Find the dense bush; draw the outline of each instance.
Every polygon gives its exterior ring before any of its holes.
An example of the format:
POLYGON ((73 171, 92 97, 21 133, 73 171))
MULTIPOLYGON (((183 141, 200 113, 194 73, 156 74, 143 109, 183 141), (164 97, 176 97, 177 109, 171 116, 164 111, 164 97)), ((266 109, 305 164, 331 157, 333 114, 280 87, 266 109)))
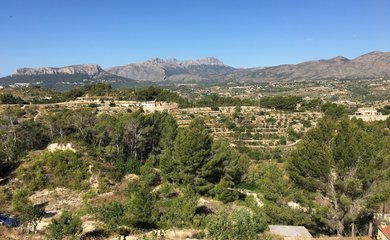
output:
POLYGON ((23 98, 13 96, 12 94, 2 94, 4 95, 0 95, 0 103, 3 104, 22 104, 26 102, 22 99, 23 98))
POLYGON ((212 239, 221 240, 236 240, 234 239, 253 240, 258 239, 258 233, 265 230, 267 225, 266 224, 265 218, 261 215, 254 214, 251 210, 245 209, 238 209, 240 210, 226 211, 222 211, 215 215, 211 216, 207 227, 208 233, 208 237, 212 239))
POLYGON ((46 152, 41 155, 40 159, 34 161, 32 165, 19 168, 17 172, 19 178, 25 181, 30 190, 37 190, 49 186, 54 186, 67 187, 73 189, 84 189, 88 183, 84 181, 89 177, 87 164, 80 155, 71 151, 57 151, 52 153, 46 152))
POLYGON ((366 212, 374 211, 379 199, 389 199, 388 189, 389 183, 388 172, 390 168, 390 145, 389 136, 384 133, 383 129, 378 128, 373 124, 367 124, 360 120, 351 120, 347 117, 335 120, 333 115, 320 121, 317 128, 310 130, 294 151, 290 154, 288 168, 290 177, 296 185, 303 190, 309 192, 308 196, 328 198, 335 204, 327 205, 328 216, 331 220, 326 225, 329 232, 341 235, 345 232, 348 224, 352 222, 359 222, 363 225, 367 223, 366 212), (362 207, 356 207, 355 202, 360 202, 362 207))
POLYGON ((213 143, 212 138, 206 125, 203 120, 195 118, 191 123, 189 127, 179 131, 174 143, 173 152, 166 155, 160 160, 160 167, 163 173, 169 179, 185 186, 188 185, 193 187, 195 191, 201 194, 208 194, 213 189, 214 185, 219 183, 223 177, 232 186, 240 182, 242 175, 246 170, 250 161, 244 156, 239 154, 236 150, 229 147, 227 143, 218 141, 213 143))
POLYGON ((21 157, 26 154, 30 150, 44 148, 49 141, 47 129, 40 123, 27 120, 28 121, 23 121, 19 120, 24 114, 21 110, 13 108, 9 108, 1 113, 0 118, 0 173, 6 172, 8 170, 17 165, 21 157))
POLYGON ((260 101, 260 106, 267 108, 275 109, 280 110, 295 110, 298 104, 303 102, 302 101, 302 97, 294 96, 272 96, 268 97, 263 97, 260 101))
POLYGON ((52 239, 59 240, 64 238, 65 237, 74 237, 82 232, 82 223, 80 218, 78 215, 65 211, 58 218, 54 218, 48 226, 48 235, 50 239, 52 239))
POLYGON ((96 215, 98 216, 99 220, 103 222, 106 227, 107 231, 113 232, 118 231, 120 226, 124 224, 124 218, 125 206, 119 202, 115 201, 112 201, 101 206, 96 209, 96 215))

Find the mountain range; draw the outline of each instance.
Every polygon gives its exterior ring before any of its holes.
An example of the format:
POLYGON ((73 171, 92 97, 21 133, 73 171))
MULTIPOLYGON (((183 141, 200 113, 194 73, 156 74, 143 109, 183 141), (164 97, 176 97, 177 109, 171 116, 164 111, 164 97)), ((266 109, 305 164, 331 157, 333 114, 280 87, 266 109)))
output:
POLYGON ((57 68, 50 67, 40 68, 18 68, 15 73, 6 77, 0 78, 0 85, 31 84, 57 89, 65 89, 83 84, 97 82, 109 82, 115 87, 131 87, 153 83, 170 84, 188 82, 216 83, 239 82, 249 82, 254 83, 280 81, 306 81, 332 79, 365 79, 390 78, 390 52, 371 52, 350 60, 341 56, 323 60, 309 61, 297 64, 288 64, 271 67, 248 68, 244 69, 236 68, 226 65, 218 59, 211 57, 196 60, 180 61, 176 59, 166 59, 154 58, 142 63, 132 63, 122 66, 112 67, 104 70, 97 64, 83 64, 57 68))

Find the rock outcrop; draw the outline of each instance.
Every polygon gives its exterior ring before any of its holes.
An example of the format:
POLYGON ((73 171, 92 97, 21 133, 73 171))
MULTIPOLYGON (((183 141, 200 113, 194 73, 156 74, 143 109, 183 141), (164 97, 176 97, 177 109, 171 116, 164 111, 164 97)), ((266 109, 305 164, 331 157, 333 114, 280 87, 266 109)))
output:
POLYGON ((97 82, 106 82, 111 84, 115 87, 132 87, 145 84, 137 81, 146 81, 170 83, 201 82, 209 83, 246 82, 254 83, 284 81, 306 81, 347 79, 351 80, 360 79, 390 79, 390 52, 371 52, 353 59, 349 59, 341 56, 328 59, 309 61, 297 64, 288 64, 270 67, 239 69, 228 66, 216 58, 210 57, 202 59, 182 61, 175 59, 166 59, 154 58, 141 63, 132 63, 127 65, 114 67, 104 70, 100 66, 92 64, 84 64, 58 68, 22 68, 17 70, 15 74, 0 79, 0 85, 10 85, 15 84, 24 85, 37 85, 62 90, 85 84, 97 82))
POLYGON ((85 74, 90 76, 94 76, 99 74, 103 72, 104 71, 99 65, 93 64, 81 64, 79 65, 75 65, 57 68, 52 67, 34 68, 23 68, 17 69, 15 74, 14 75, 43 75, 50 74, 48 75, 59 74, 85 74))
POLYGON ((223 74, 234 71, 234 68, 228 66, 216 58, 210 57, 204 59, 181 61, 174 59, 169 59, 165 60, 158 58, 154 58, 141 63, 134 63, 123 66, 114 67, 107 70, 109 73, 128 78, 144 81, 162 81, 166 80, 177 81, 185 81, 190 80, 199 81, 203 79, 208 79, 207 75, 212 74, 223 74))

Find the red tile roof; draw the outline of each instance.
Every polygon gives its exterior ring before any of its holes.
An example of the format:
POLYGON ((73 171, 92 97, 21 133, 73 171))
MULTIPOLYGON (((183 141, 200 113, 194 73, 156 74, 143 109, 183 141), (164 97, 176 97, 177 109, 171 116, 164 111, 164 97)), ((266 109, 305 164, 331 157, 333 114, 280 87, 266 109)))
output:
POLYGON ((389 239, 390 239, 390 226, 383 227, 379 226, 378 225, 379 230, 389 239))

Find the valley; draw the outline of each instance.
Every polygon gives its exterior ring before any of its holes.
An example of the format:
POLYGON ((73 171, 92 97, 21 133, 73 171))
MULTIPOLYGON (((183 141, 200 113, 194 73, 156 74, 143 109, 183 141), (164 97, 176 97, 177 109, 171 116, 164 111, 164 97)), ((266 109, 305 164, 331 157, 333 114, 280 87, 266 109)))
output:
MULTIPOLYGON (((0 234, 15 239, 32 236, 36 239, 44 239, 59 233, 53 228, 55 220, 67 217, 78 226, 73 234, 88 239, 112 239, 122 235, 130 239, 166 238, 171 239, 201 238, 221 233, 213 229, 223 222, 221 215, 241 219, 248 211, 253 213, 246 223, 249 231, 265 232, 271 224, 305 225, 313 236, 349 234, 348 225, 340 229, 337 221, 345 221, 343 215, 339 215, 330 201, 343 201, 328 195, 327 189, 313 191, 312 185, 319 190, 330 181, 323 159, 349 158, 349 150, 366 160, 365 153, 351 149, 357 144, 374 156, 376 166, 387 164, 387 152, 389 120, 369 122, 357 121, 353 114, 359 109, 377 109, 385 118, 388 114, 389 104, 386 95, 377 89, 387 89, 388 81, 379 80, 368 82, 349 82, 325 81, 310 83, 292 83, 226 86, 176 86, 163 89, 156 87, 117 89, 102 83, 87 85, 63 93, 43 88, 32 87, 0 88, 1 131, 2 135, 0 194, 2 214, 20 219, 21 225, 17 228, 0 228, 0 234), (322 152, 328 136, 333 136, 339 144, 328 146, 333 155, 322 152), (353 88, 367 83, 367 95, 356 97, 353 88), (334 216, 340 216, 327 223, 325 230, 317 218, 328 219, 334 216), (375 134, 377 148, 370 145, 375 134), (24 220, 26 216, 33 217, 34 221, 24 220), (347 141, 342 140, 342 136, 348 136, 347 141), (175 208, 184 209, 181 214, 175 208), (340 139, 336 133, 341 131, 340 139)), ((373 204, 370 211, 377 211, 380 205, 359 195, 350 195, 358 203, 373 204)), ((360 219, 361 205, 350 204, 346 211, 360 219)), ((381 195, 376 183, 369 183, 367 191, 381 195)), ((381 172, 378 180, 366 179, 362 175, 358 181, 388 181, 381 172)), ((368 231, 367 223, 357 225, 361 232, 368 231)), ((345 175, 345 181, 351 181, 349 175, 345 175)), ((360 165, 361 171, 367 171, 366 167, 360 165)), ((342 168, 342 164, 332 166, 342 168)))

